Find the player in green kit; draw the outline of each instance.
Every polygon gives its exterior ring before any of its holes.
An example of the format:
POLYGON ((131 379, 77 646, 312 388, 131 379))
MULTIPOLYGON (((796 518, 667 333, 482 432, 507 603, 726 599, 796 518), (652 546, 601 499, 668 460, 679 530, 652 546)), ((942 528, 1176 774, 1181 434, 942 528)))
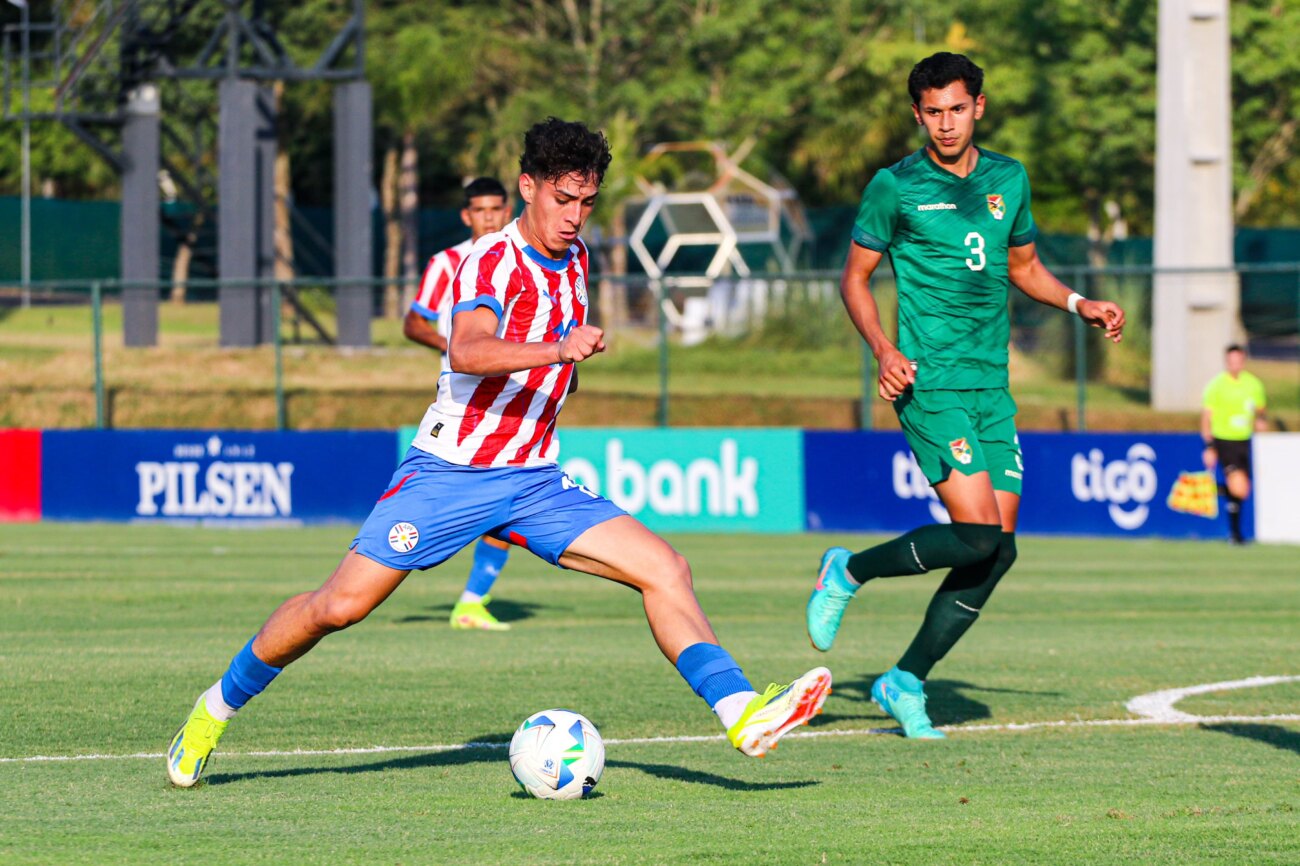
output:
POLYGON ((1028 176, 1019 161, 973 146, 974 128, 985 109, 982 70, 962 54, 938 53, 917 63, 907 80, 914 117, 928 135, 926 146, 874 176, 864 192, 840 289, 847 311, 879 363, 879 395, 892 402, 916 460, 950 514, 952 523, 926 526, 855 555, 843 547, 826 551, 806 610, 808 634, 817 650, 830 650, 846 607, 863 585, 873 579, 951 569, 930 603, 920 631, 894 668, 873 682, 872 699, 899 722, 906 737, 943 739, 926 712, 923 684, 931 669, 968 629, 1016 557, 1015 537, 1023 468, 1014 421, 1016 406, 1008 391, 1008 289, 1011 284, 1036 301, 1076 313, 1118 343, 1125 322, 1123 309, 1113 303, 1086 300, 1057 280, 1037 257, 1028 176), (885 254, 890 255, 898 290, 899 345, 886 338, 868 283, 885 254))

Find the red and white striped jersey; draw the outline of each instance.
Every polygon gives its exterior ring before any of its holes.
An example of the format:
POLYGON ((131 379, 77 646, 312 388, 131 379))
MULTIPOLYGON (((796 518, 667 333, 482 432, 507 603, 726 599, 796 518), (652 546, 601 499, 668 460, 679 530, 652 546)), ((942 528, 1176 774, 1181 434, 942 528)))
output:
MULTIPOLYGON (((440 376, 437 399, 427 411, 412 445, 453 464, 481 467, 531 466, 555 463, 560 448, 554 434, 556 419, 566 397, 574 371, 573 364, 554 364, 504 375, 486 377, 446 371, 440 376)), ((515 220, 499 232, 481 237, 457 270, 452 289, 454 299, 451 316, 484 305, 498 314, 497 338, 516 342, 558 342, 574 327, 587 323, 587 289, 588 251, 579 238, 561 260, 552 259, 525 243, 515 220)))
MULTIPOLYGON (((460 263, 473 247, 473 239, 469 239, 439 252, 430 258, 423 275, 418 292, 411 306, 412 310, 429 320, 436 322, 437 330, 445 339, 450 333, 451 284, 460 263)), ((444 354, 444 370, 446 361, 444 354)))

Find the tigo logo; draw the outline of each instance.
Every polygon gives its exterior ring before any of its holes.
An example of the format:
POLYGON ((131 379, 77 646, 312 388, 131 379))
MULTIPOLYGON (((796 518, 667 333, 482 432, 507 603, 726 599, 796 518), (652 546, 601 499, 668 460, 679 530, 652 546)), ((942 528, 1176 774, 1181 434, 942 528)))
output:
POLYGON ((1109 502, 1109 516, 1120 529, 1134 530, 1145 524, 1150 512, 1147 504, 1156 496, 1158 479, 1153 463, 1156 458, 1155 450, 1145 443, 1137 442, 1129 448, 1125 459, 1106 462, 1102 451, 1095 447, 1086 454, 1076 453, 1071 460, 1071 483, 1073 495, 1080 502, 1109 502))

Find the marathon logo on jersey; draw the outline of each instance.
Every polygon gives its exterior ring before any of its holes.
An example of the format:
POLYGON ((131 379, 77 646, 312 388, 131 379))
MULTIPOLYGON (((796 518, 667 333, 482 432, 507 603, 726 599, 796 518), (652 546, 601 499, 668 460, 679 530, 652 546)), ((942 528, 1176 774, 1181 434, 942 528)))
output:
POLYGON ((1156 458, 1155 450, 1144 442, 1136 442, 1129 448, 1124 459, 1107 461, 1100 448, 1090 449, 1087 454, 1074 453, 1071 463, 1071 485, 1073 494, 1079 502, 1107 502, 1110 519, 1120 528, 1129 531, 1139 529, 1147 520, 1150 514, 1149 504, 1157 493, 1158 477, 1153 463, 1156 458))
POLYGON ((906 500, 917 499, 926 500, 932 518, 938 523, 951 523, 951 518, 933 488, 925 477, 914 456, 910 451, 895 451, 892 460, 892 477, 894 493, 899 499, 906 500))
POLYGON ((986 196, 988 208, 993 217, 997 220, 1002 220, 1005 215, 1005 205, 1003 195, 999 194, 990 194, 986 196))
POLYGON ((418 543, 420 536, 417 528, 409 522, 399 522, 392 527, 388 535, 388 542, 393 550, 400 553, 406 553, 412 550, 418 543))
POLYGON ((973 459, 973 452, 969 444, 963 436, 948 443, 953 458, 962 465, 969 465, 973 459))
POLYGON ((272 463, 248 459, 256 456, 256 445, 223 442, 219 436, 213 435, 203 443, 178 443, 172 449, 173 460, 136 462, 138 497, 135 512, 139 517, 227 517, 286 518, 292 516, 292 479, 294 464, 286 462, 272 463))
POLYGON ((958 210, 956 203, 930 203, 928 204, 921 204, 916 207, 919 212, 935 211, 958 210))

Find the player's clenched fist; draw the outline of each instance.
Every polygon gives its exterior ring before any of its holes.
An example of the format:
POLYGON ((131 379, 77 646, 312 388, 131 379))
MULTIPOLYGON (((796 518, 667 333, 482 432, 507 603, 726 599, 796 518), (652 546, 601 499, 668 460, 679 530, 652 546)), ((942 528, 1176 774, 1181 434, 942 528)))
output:
POLYGON ((603 338, 603 330, 592 325, 581 325, 572 329, 559 344, 558 352, 560 363, 576 363, 584 360, 596 353, 604 351, 606 347, 603 338))
POLYGON ((879 369, 879 393, 882 398, 892 401, 899 397, 915 380, 915 371, 910 361, 898 349, 890 348, 882 352, 878 359, 879 369))
POLYGON ((1092 326, 1105 329, 1107 338, 1118 344, 1122 338, 1122 331, 1126 322, 1124 310, 1117 304, 1107 301, 1093 301, 1085 299, 1078 303, 1078 312, 1081 317, 1092 326))

